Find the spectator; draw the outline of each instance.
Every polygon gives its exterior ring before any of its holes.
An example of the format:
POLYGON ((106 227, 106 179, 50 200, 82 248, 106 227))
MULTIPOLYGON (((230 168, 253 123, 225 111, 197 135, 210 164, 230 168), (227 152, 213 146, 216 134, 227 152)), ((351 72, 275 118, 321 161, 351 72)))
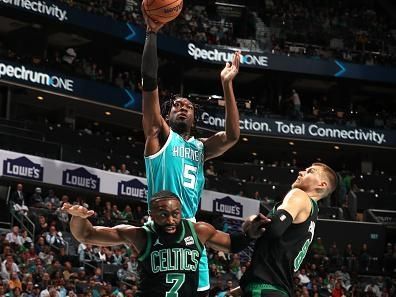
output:
POLYGON ((13 204, 14 210, 24 215, 26 215, 28 212, 28 208, 26 205, 24 198, 23 186, 20 182, 17 186, 16 191, 11 194, 10 199, 10 200, 13 204))
POLYGON ((126 168, 126 164, 124 162, 122 165, 121 163, 120 170, 119 168, 118 173, 129 175, 130 175, 130 171, 126 168))
POLYGON ((54 208, 59 208, 60 206, 60 201, 58 197, 56 195, 54 190, 52 189, 51 188, 48 192, 48 196, 45 199, 45 204, 48 205, 48 203, 51 203, 54 208))
POLYGON ((357 258, 353 250, 352 245, 351 243, 348 243, 345 248, 344 253, 344 263, 349 271, 356 271, 357 262, 357 258))
POLYGON ((117 205, 115 204, 113 204, 111 212, 111 216, 113 220, 114 219, 117 220, 122 219, 122 214, 120 210, 119 210, 117 205))
POLYGON ((63 70, 69 73, 72 73, 74 68, 74 63, 76 59, 77 55, 74 49, 72 48, 68 48, 62 58, 62 66, 63 70))
POLYGON ((323 243, 321 237, 317 237, 315 241, 314 241, 312 245, 312 249, 313 257, 318 265, 325 259, 327 254, 323 243))
POLYGON ((65 246, 65 241, 64 241, 62 233, 57 231, 55 226, 51 226, 49 230, 50 231, 45 234, 46 241, 49 245, 58 248, 65 246))
POLYGON ((14 245, 18 248, 23 245, 22 238, 19 234, 19 228, 18 226, 14 226, 12 229, 12 232, 7 233, 5 240, 7 240, 10 244, 14 245))
POLYGON ((46 239, 42 236, 40 236, 37 241, 37 242, 35 246, 35 250, 36 254, 39 254, 42 250, 43 252, 44 247, 47 246, 45 240, 46 239))
POLYGON ((22 284, 18 276, 18 273, 16 272, 12 272, 11 275, 10 279, 8 283, 8 285, 9 289, 14 290, 16 288, 20 288, 18 289, 22 290, 22 284))
POLYGON ((209 176, 217 176, 217 173, 215 168, 213 164, 211 162, 205 172, 206 175, 209 176))
POLYGON ((22 245, 27 249, 29 249, 34 246, 32 239, 28 236, 28 233, 26 229, 23 229, 21 235, 22 233, 21 239, 22 245))
POLYGON ((124 210, 121 214, 121 218, 129 221, 132 221, 134 218, 131 207, 130 205, 126 205, 124 210))
POLYGON ((361 273, 367 273, 369 269, 369 268, 371 257, 368 251, 368 248, 367 243, 363 243, 362 246, 358 259, 359 271, 361 273))
POLYGON ((306 286, 311 282, 311 281, 307 274, 306 275, 306 271, 303 267, 297 274, 298 279, 299 277, 300 283, 301 285, 306 286))
POLYGON ((37 234, 41 235, 49 231, 49 226, 46 220, 45 216, 41 215, 39 215, 38 218, 38 223, 36 225, 37 234))
POLYGON ((222 297, 231 296, 231 290, 232 290, 234 286, 232 280, 229 279, 228 281, 227 279, 226 286, 223 291, 219 292, 216 296, 218 297, 222 297))
POLYGON ((369 285, 368 283, 363 291, 366 293, 366 296, 381 297, 381 292, 379 287, 377 284, 375 279, 371 277, 369 285))
POLYGON ((136 220, 140 221, 145 215, 145 213, 140 205, 137 205, 134 211, 134 215, 133 216, 136 220))
POLYGON ((20 270, 18 266, 14 261, 14 259, 12 255, 8 255, 1 265, 1 273, 3 278, 9 280, 11 276, 12 273, 15 272, 19 273, 20 271, 20 270))
POLYGON ((45 206, 44 201, 41 195, 42 193, 42 191, 40 187, 36 187, 35 190, 35 191, 31 197, 30 198, 30 202, 32 206, 39 208, 44 208, 45 206))

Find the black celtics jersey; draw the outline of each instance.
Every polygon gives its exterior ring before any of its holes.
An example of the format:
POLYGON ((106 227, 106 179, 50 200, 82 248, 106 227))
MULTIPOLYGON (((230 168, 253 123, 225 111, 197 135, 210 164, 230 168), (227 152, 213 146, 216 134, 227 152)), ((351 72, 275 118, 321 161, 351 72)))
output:
MULTIPOLYGON (((314 236, 315 225, 317 220, 318 212, 317 202, 311 199, 311 211, 310 215, 305 222, 298 224, 291 224, 285 232, 280 238, 268 238, 264 231, 264 235, 256 241, 253 255, 251 261, 251 265, 242 278, 240 284, 243 289, 247 287, 250 283, 261 283, 265 285, 271 285, 275 288, 287 293, 289 296, 293 296, 292 287, 293 289, 293 272, 298 270, 306 254, 314 236)), ((270 217, 281 203, 279 201, 268 215, 270 217)))
POLYGON ((151 224, 144 226, 147 236, 146 250, 142 251, 138 259, 141 279, 141 286, 142 296, 147 297, 173 297, 196 296, 198 284, 198 274, 199 262, 202 252, 203 246, 196 233, 192 222, 182 219, 181 224, 180 236, 176 238, 174 242, 168 243, 161 239, 155 229, 154 225, 151 224))

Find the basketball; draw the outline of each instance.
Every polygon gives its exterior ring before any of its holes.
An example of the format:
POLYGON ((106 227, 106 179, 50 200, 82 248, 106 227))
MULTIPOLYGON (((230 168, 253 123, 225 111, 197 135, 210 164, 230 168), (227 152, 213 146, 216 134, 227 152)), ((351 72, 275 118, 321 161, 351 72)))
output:
POLYGON ((144 9, 147 14, 152 20, 157 21, 161 23, 166 23, 171 21, 177 17, 180 13, 182 9, 183 5, 183 0, 144 0, 143 5, 144 9))

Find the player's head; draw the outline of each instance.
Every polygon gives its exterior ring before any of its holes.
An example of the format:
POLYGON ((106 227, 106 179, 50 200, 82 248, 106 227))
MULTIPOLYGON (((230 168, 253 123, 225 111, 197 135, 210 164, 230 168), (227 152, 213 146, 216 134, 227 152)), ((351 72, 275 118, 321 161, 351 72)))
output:
POLYGON ((191 129, 195 122, 196 110, 196 106, 189 99, 178 96, 175 96, 169 100, 166 104, 165 109, 165 115, 169 121, 169 125, 175 132, 180 133, 190 133, 191 129))
POLYGON ((304 170, 299 172, 298 178, 296 180, 292 185, 292 188, 298 188, 304 191, 309 192, 316 192, 320 198, 326 197, 333 193, 336 187, 337 183, 337 174, 330 167, 325 164, 321 163, 313 163, 312 165, 304 170))
POLYGON ((168 234, 175 234, 177 231, 180 224, 181 218, 181 205, 179 197, 175 194, 169 191, 160 191, 152 196, 150 203, 150 214, 156 226, 161 231, 168 234))

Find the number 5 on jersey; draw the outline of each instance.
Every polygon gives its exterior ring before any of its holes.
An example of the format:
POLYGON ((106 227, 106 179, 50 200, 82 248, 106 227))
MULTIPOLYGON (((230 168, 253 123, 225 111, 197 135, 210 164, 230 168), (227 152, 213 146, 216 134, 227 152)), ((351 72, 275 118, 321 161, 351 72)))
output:
POLYGON ((197 167, 188 164, 184 164, 183 177, 183 185, 188 188, 193 189, 195 189, 197 167))

